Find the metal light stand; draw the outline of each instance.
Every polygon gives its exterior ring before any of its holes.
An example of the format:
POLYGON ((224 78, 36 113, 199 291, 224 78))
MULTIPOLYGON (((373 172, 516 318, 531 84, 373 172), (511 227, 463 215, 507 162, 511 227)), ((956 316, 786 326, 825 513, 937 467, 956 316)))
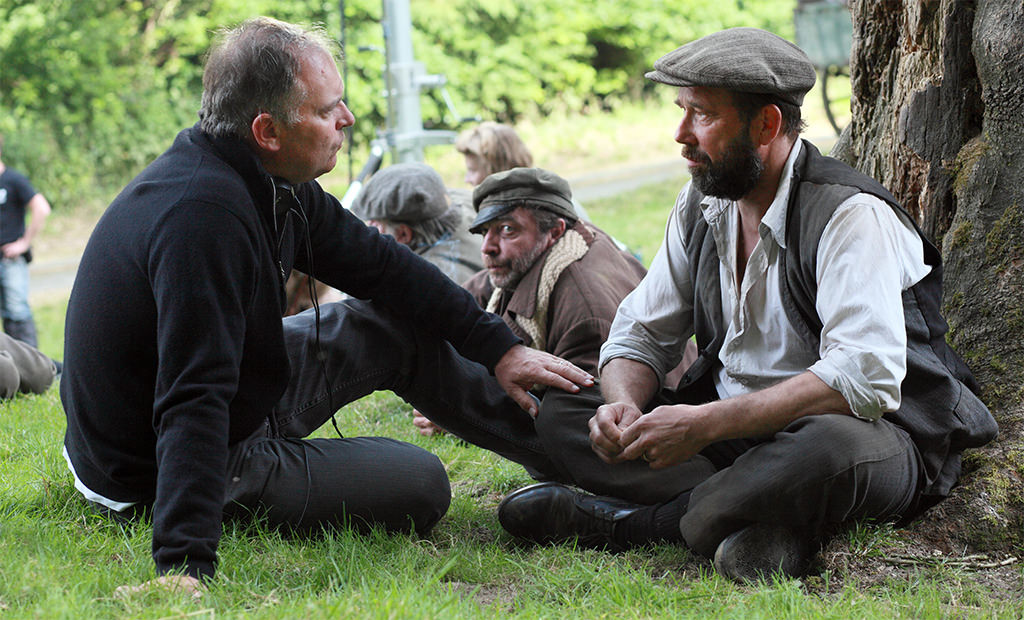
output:
POLYGON ((446 79, 442 74, 427 74, 423 64, 416 61, 413 53, 411 18, 409 0, 383 0, 383 27, 385 46, 385 65, 384 69, 385 93, 388 104, 386 127, 372 143, 370 157, 343 197, 341 202, 345 208, 350 208, 367 178, 379 169, 385 151, 390 150, 393 163, 422 162, 424 146, 450 144, 456 139, 456 132, 447 130, 427 130, 423 128, 420 103, 420 92, 429 88, 440 88, 450 112, 461 122, 478 119, 458 117, 445 87, 446 79))

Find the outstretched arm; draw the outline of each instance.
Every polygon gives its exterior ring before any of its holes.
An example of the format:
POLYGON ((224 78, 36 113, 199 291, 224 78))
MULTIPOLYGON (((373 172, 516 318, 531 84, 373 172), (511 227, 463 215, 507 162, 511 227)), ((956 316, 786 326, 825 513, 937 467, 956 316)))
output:
POLYGON ((516 344, 506 351, 495 366, 495 377, 507 394, 534 418, 537 414, 537 404, 527 391, 538 384, 561 389, 573 393, 579 392, 579 385, 592 386, 595 382, 591 375, 565 360, 545 352, 528 348, 521 344, 516 344))

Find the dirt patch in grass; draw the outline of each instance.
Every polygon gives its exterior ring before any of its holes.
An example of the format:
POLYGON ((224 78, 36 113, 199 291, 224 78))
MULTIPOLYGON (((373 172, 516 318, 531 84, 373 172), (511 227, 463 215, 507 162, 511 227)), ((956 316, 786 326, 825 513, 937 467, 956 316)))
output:
POLYGON ((1024 594, 1024 576, 1020 554, 993 553, 983 554, 949 549, 945 542, 927 541, 912 527, 873 545, 869 550, 858 550, 841 536, 836 537, 822 550, 817 559, 818 573, 802 580, 808 591, 824 596, 838 593, 848 586, 860 592, 891 588, 902 583, 910 584, 919 581, 923 577, 938 577, 946 585, 952 602, 959 597, 972 600, 980 595, 994 601, 1019 602, 1024 594))
POLYGON ((457 581, 449 581, 448 584, 452 590, 464 598, 471 597, 482 607, 489 608, 496 608, 501 611, 509 612, 514 610, 514 602, 518 592, 517 588, 512 584, 476 584, 457 581))

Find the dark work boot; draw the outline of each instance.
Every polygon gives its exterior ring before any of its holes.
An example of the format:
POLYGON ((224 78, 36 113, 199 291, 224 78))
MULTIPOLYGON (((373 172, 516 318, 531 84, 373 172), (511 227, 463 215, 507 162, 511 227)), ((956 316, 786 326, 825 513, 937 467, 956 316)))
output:
POLYGON ((620 550, 624 547, 617 543, 614 537, 615 525, 619 522, 643 507, 620 499, 596 496, 576 491, 558 483, 544 482, 525 487, 508 495, 498 507, 498 518, 503 528, 515 537, 545 544, 555 543, 576 539, 580 546, 620 550))
POLYGON ((34 347, 38 347, 37 340, 36 328, 33 318, 26 319, 28 320, 19 321, 4 319, 3 324, 4 331, 11 337, 34 347))
POLYGON ((789 578, 797 578, 806 574, 814 554, 815 544, 809 536, 787 527, 764 524, 755 524, 746 527, 726 537, 718 546, 714 558, 714 566, 721 575, 740 582, 755 582, 761 579, 768 580, 774 574, 789 578))

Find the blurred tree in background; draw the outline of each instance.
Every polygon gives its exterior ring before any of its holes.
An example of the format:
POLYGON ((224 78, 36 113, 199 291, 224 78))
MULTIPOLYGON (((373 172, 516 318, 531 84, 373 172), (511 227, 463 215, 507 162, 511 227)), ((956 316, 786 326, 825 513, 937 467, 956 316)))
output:
MULTIPOLYGON (((6 134, 5 161, 23 170, 58 207, 70 207, 94 199, 103 200, 166 148, 176 131, 197 121, 203 59, 216 29, 261 14, 302 23, 322 23, 332 35, 341 38, 341 3, 334 1, 300 0, 0 0, 0 133, 6 134)), ((658 56, 688 41, 723 27, 757 25, 792 39, 792 11, 796 0, 694 0, 669 2, 662 0, 415 0, 411 3, 415 54, 430 73, 443 73, 460 113, 509 122, 558 110, 582 113, 613 109, 619 101, 642 99, 649 91, 642 74, 658 56)), ((364 145, 384 123, 387 105, 382 95, 383 39, 380 0, 345 0, 346 75, 349 103, 358 119, 354 141, 364 145)), ((455 123, 438 93, 425 93, 422 111, 427 125, 451 127, 455 123)))

